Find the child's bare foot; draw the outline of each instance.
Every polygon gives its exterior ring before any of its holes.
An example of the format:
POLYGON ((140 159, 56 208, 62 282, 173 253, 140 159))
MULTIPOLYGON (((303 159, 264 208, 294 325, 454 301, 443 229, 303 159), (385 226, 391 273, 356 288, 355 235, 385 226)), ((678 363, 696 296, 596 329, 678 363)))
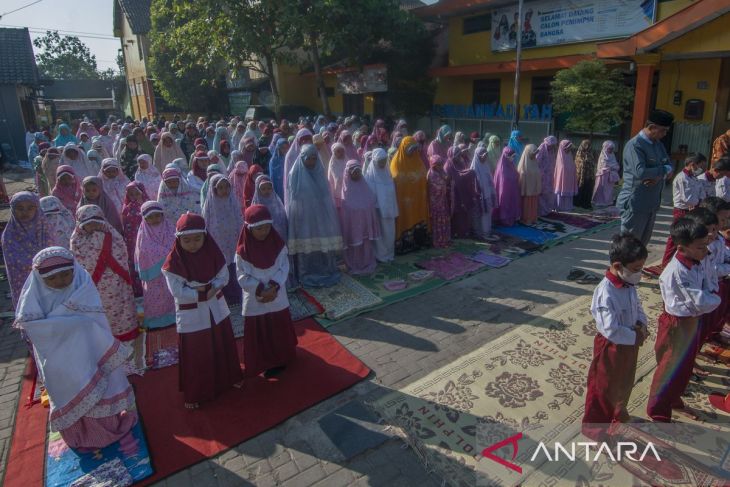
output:
POLYGON ((200 407, 199 403, 195 402, 191 403, 185 403, 184 405, 186 409, 190 409, 192 410, 197 409, 200 407))
POLYGON ((233 387, 237 389, 242 389, 244 386, 244 380, 240 380, 242 381, 233 384, 233 387))

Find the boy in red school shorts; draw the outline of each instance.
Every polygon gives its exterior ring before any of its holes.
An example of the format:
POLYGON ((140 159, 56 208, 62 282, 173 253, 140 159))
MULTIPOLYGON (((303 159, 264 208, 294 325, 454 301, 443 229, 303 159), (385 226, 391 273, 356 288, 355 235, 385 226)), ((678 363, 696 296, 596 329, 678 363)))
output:
POLYGON ((670 231, 673 240, 677 245, 677 252, 660 276, 660 287, 665 310, 659 317, 655 350, 657 365, 652 381, 647 409, 648 416, 656 422, 671 422, 673 410, 693 418, 693 414, 684 404, 681 398, 690 380, 699 341, 699 317, 711 312, 720 305, 721 300, 712 287, 717 287, 708 276, 708 272, 702 262, 708 254, 708 227, 691 218, 681 218, 672 224, 670 231))
POLYGON ((647 320, 635 286, 641 280, 641 272, 648 255, 647 250, 640 240, 628 232, 614 236, 609 251, 610 266, 594 292, 591 308, 598 332, 594 340, 593 359, 588 372, 586 404, 582 430, 585 436, 598 441, 602 440, 610 424, 616 422, 627 422, 630 418, 626 408, 634 383, 639 348, 647 336, 647 320))

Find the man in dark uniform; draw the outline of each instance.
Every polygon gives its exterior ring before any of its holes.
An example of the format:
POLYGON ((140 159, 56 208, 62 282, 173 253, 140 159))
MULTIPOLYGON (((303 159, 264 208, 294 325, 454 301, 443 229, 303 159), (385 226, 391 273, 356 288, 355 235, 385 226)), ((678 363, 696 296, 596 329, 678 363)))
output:
POLYGON ((671 161, 661 140, 665 137, 673 122, 673 114, 662 110, 653 110, 650 115, 645 127, 625 145, 623 152, 623 186, 617 198, 617 205, 621 212, 621 230, 631 232, 646 246, 650 241, 657 213, 661 203, 661 195, 665 180, 672 172, 671 161))

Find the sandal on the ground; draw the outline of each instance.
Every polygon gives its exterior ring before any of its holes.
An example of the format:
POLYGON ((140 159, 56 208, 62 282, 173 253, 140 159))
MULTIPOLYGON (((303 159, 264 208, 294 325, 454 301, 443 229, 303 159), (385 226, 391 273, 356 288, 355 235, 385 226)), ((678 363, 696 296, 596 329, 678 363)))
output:
POLYGON ((571 281, 575 281, 579 279, 584 278, 586 275, 585 271, 579 269, 573 268, 570 272, 567 277, 567 280, 571 281))

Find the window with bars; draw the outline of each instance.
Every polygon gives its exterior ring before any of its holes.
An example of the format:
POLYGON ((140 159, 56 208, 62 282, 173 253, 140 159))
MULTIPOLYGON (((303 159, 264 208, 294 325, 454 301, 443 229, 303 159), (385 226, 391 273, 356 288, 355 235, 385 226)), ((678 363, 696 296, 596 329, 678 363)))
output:
POLYGON ((473 98, 472 105, 479 105, 490 104, 494 103, 499 104, 500 100, 500 93, 501 79, 481 79, 473 81, 473 98))

